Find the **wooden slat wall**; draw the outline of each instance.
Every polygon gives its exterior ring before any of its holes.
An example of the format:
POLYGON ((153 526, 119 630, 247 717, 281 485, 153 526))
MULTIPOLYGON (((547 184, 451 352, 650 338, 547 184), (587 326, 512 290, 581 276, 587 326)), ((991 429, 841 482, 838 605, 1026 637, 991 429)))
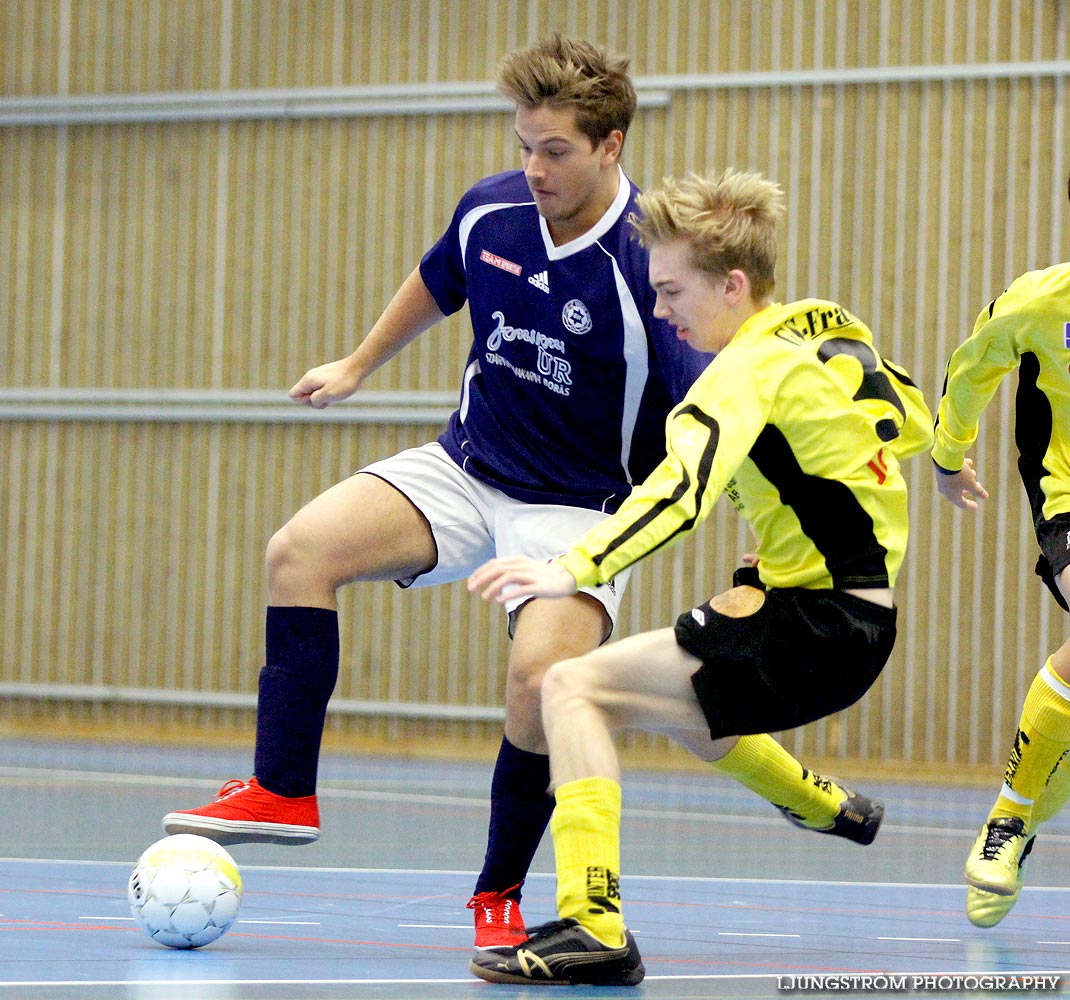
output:
MULTIPOLYGON (((30 95, 128 93, 491 80, 497 55, 557 27, 633 54, 633 72, 672 89, 670 107, 641 109, 626 148, 626 169, 642 185, 688 169, 733 165, 763 170, 785 184, 791 209, 778 273, 779 297, 831 296, 871 322, 884 352, 909 368, 935 404, 947 355, 970 330, 975 314, 1019 272, 1067 258, 1068 76, 1019 79, 680 87, 684 75, 1066 60, 1070 54, 1068 3, 983 0, 529 2, 525 0, 263 3, 258 0, 34 0, 0 6, 0 99, 30 95)), ((0 128, 0 384, 7 387, 287 388, 309 365, 347 354, 444 225, 462 189, 479 177, 517 163, 508 114, 472 114, 0 128)), ((299 504, 364 462, 433 436, 436 427, 42 423, 15 421, 0 425, 0 535, 6 554, 0 585, 0 681, 252 692, 260 660, 264 542, 299 504)), ((1013 384, 994 401, 976 456, 992 498, 979 519, 937 504, 926 459, 912 463, 914 545, 900 583, 901 635, 892 663, 875 690, 850 712, 785 737, 802 754, 916 764, 998 765, 1027 683, 1067 627, 1032 575, 1034 550, 1009 432, 1013 384)), ((460 585, 420 594, 363 584, 345 594, 342 698, 499 705, 506 646, 498 616, 471 600, 460 585)), ((624 632, 666 624, 694 600, 724 586, 747 541, 727 507, 690 543, 640 568, 626 601, 624 632)), ((373 379, 373 388, 455 390, 468 336, 462 314, 424 337, 373 379)), ((247 711, 31 702, 0 701, 0 719, 127 720, 131 726, 249 724, 247 711)), ((494 725, 334 718, 336 732, 481 737, 494 725)))

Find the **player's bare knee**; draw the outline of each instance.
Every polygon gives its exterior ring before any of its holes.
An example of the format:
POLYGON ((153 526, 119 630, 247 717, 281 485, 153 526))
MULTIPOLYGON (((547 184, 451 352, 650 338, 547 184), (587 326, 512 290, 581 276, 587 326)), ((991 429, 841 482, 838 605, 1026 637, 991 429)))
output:
POLYGON ((311 587, 318 592, 324 589, 333 590, 336 584, 324 576, 328 564, 313 546, 305 543, 303 539, 304 533, 291 521, 276 532, 269 541, 265 556, 268 584, 272 597, 287 600, 311 600, 311 596, 305 593, 311 587))
POLYGON ((575 699, 588 699, 592 690, 588 671, 584 668, 582 659, 560 661, 554 664, 546 671, 541 683, 541 699, 544 713, 557 710, 561 705, 575 699))
POLYGON ((1070 685, 1070 640, 1068 640, 1054 652, 1050 655, 1050 666, 1055 675, 1065 684, 1070 685))
POLYGON ((541 699, 544 706, 552 705, 561 698, 562 694, 568 687, 568 680, 567 675, 563 670, 563 664, 558 663, 552 666, 547 670, 542 680, 541 689, 541 699))
MULTIPOLYGON (((1056 676, 1065 683, 1070 685, 1070 639, 1067 639, 1060 648, 1051 655, 1051 666, 1056 676)), ((1070 605, 1070 565, 1062 569, 1055 577, 1055 583, 1064 600, 1070 605)))
POLYGON ((727 617, 736 618, 747 617, 757 612, 765 602, 765 594, 762 589, 744 585, 735 587, 711 599, 710 605, 713 610, 727 617))
POLYGON ((541 651, 527 646, 514 645, 509 659, 507 687, 515 691, 524 691, 526 696, 530 694, 537 700, 543 679, 553 660, 541 651))
POLYGON ((1061 570, 1055 578, 1055 583, 1065 602, 1070 606, 1070 564, 1061 570))
POLYGON ((278 573, 285 559, 285 540, 281 537, 284 529, 280 529, 271 536, 268 542, 265 553, 265 567, 269 580, 278 573))
POLYGON ((281 582, 282 577, 296 564, 296 547, 293 543, 293 534, 288 523, 273 534, 268 543, 265 556, 266 569, 269 583, 281 582))

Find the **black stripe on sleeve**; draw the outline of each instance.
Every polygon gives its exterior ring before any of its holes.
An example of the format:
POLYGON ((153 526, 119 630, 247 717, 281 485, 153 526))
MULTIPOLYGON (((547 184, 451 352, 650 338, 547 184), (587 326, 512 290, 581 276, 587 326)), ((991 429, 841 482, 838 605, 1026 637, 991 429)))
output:
MULTIPOLYGON (((941 402, 947 394, 948 385, 950 374, 950 358, 945 366, 945 372, 940 395, 941 402)), ((936 416, 934 419, 934 430, 940 426, 939 412, 939 408, 937 408, 936 416)))
MULTIPOLYGON (((719 439, 719 426, 716 420, 693 404, 680 407, 673 419, 687 415, 708 429, 709 436, 700 456, 694 479, 694 509, 676 530, 656 546, 643 554, 644 556, 667 544, 679 535, 690 531, 696 526, 701 505, 701 499, 707 488, 719 439)), ((599 567, 604 560, 687 496, 692 486, 692 480, 687 467, 683 465, 681 478, 670 495, 654 505, 641 517, 629 525, 627 529, 606 545, 602 552, 592 557, 592 562, 599 567)))
POLYGON ((836 587, 888 587, 889 583, 886 561, 887 550, 877 539, 871 517, 846 484, 804 473, 782 432, 771 425, 763 429, 749 455, 761 473, 778 491, 783 502, 792 508, 805 534, 823 557, 836 587))
POLYGON ((897 366, 894 362, 890 362, 887 358, 882 359, 884 367, 900 384, 912 387, 917 388, 916 384, 905 370, 897 366))
POLYGON ((1053 415, 1051 403, 1039 383, 1040 363, 1036 353, 1026 352, 1021 355, 1016 397, 1015 440, 1019 453, 1019 470, 1029 501, 1035 525, 1039 526, 1044 519, 1043 510, 1045 499, 1040 480, 1051 473, 1044 461, 1051 444, 1053 429, 1053 415))

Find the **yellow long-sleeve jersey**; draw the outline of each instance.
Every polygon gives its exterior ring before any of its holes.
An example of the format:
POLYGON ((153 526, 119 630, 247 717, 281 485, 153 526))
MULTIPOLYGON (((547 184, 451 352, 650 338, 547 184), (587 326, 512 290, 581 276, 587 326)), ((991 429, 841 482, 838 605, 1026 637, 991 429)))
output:
POLYGON ((1070 279, 1070 262, 1021 275, 978 316, 971 336, 956 349, 949 360, 939 409, 932 458, 942 469, 953 472, 962 468, 965 454, 975 442, 981 414, 994 395, 1002 378, 1016 367, 1020 367, 1016 404, 1015 437, 1021 458, 1020 467, 1027 489, 1045 518, 1070 511, 1070 279))
POLYGON ((616 513, 588 532, 560 561, 582 586, 608 581, 614 574, 695 529, 725 491, 758 536, 759 576, 768 587, 873 588, 892 586, 904 555, 908 532, 907 489, 899 460, 932 446, 932 419, 922 395, 906 373, 878 357, 869 328, 836 303, 811 298, 785 305, 775 304, 749 317, 666 420, 666 457, 643 483, 635 488, 616 513))

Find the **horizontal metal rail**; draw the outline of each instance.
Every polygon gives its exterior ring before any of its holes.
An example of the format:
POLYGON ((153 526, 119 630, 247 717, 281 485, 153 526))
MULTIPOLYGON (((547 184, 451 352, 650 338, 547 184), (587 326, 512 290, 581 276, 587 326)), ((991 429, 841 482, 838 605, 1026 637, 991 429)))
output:
POLYGON ((220 423, 349 423, 445 424, 458 403, 456 392, 421 390, 369 390, 321 410, 295 404, 283 391, 269 390, 27 388, 0 388, 0 419, 11 421, 57 422, 220 423))
MULTIPOLYGON (((254 693, 180 690, 123 686, 28 683, 0 682, 0 699, 78 702, 169 706, 216 709, 256 709, 257 697, 254 693)), ((504 708, 495 706, 465 705, 348 699, 331 699, 329 713, 347 716, 399 718, 486 722, 501 722, 505 716, 504 708)))
MULTIPOLYGON (((513 105, 497 94, 494 84, 483 80, 337 87, 281 88, 118 94, 34 95, 0 97, 0 126, 70 125, 182 121, 219 121, 249 119, 285 119, 493 112, 511 110, 513 105)), ((1048 60, 905 66, 852 67, 724 73, 637 76, 635 81, 640 107, 667 107, 676 91, 891 84, 1070 77, 1070 60, 1048 60)))
POLYGON ((732 89, 762 89, 851 85, 899 84, 988 80, 1070 77, 1070 60, 1042 60, 1038 61, 994 62, 900 66, 854 67, 647 76, 636 79, 637 89, 644 87, 661 88, 671 91, 704 89, 709 90, 732 89))
MULTIPOLYGON (((515 106, 497 94, 493 84, 478 82, 381 86, 234 90, 120 94, 27 96, 0 98, 0 125, 64 125, 245 120, 256 119, 298 119, 322 117, 361 117, 508 112, 515 106)), ((666 107, 672 98, 667 90, 647 90, 638 98, 641 107, 666 107)))

